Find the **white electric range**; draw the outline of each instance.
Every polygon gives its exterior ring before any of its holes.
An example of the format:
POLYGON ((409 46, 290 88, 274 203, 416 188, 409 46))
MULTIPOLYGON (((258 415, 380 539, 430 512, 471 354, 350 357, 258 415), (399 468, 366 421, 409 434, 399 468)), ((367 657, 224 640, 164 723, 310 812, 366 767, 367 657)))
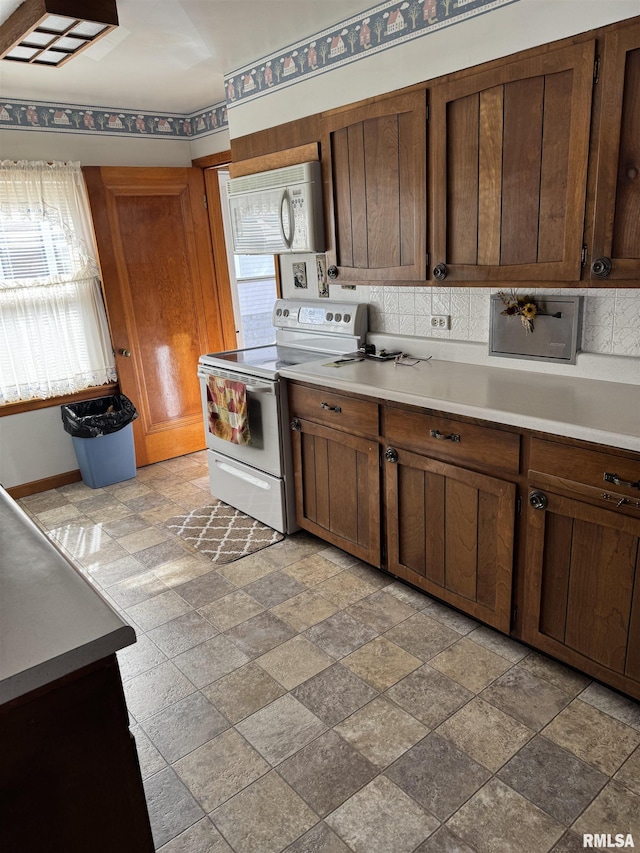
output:
POLYGON ((274 305, 272 320, 275 332, 275 343, 271 345, 202 355, 198 363, 207 446, 211 491, 213 496, 283 533, 296 531, 293 478, 286 384, 279 376, 279 369, 284 366, 314 361, 326 355, 328 360, 356 351, 364 342, 367 330, 367 305, 362 303, 280 299, 274 305), (208 427, 207 382, 210 375, 243 383, 246 388, 251 443, 245 446, 234 444, 212 434, 208 427))

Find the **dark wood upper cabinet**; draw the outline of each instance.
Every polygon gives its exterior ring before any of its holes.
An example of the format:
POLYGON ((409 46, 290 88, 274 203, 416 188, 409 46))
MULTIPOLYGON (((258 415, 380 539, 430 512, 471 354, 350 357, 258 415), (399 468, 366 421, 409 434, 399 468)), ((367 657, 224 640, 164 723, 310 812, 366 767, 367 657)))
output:
POLYGON ((326 200, 328 251, 326 265, 337 268, 337 279, 341 282, 424 280, 426 275, 426 98, 424 90, 386 99, 327 116, 322 144, 326 200))
POLYGON ((438 281, 528 281, 573 280, 580 279, 595 49, 593 40, 498 66, 435 86, 431 91, 430 170, 432 278, 438 281))
POLYGON ((595 203, 593 240, 590 263, 592 279, 640 279, 640 138, 640 24, 636 24, 615 29, 605 34, 601 76, 602 91, 597 158, 598 168, 595 203))

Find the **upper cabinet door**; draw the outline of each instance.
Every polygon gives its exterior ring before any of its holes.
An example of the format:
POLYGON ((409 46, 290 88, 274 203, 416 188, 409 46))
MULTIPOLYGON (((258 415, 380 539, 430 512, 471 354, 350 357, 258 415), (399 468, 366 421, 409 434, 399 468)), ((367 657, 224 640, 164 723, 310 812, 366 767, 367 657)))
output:
POLYGON ((431 169, 432 277, 437 281, 520 281, 575 280, 580 279, 595 42, 591 41, 504 65, 433 88, 431 100, 431 169))
POLYGON ((424 281, 426 276, 426 101, 424 90, 391 98, 328 117, 322 150, 323 163, 326 169, 328 242, 327 263, 332 277, 340 282, 368 282, 397 280, 424 281))
POLYGON ((591 279, 640 279, 640 140, 640 24, 611 31, 605 37, 603 61, 601 70, 602 100, 597 161, 598 166, 593 241, 591 256, 591 279))

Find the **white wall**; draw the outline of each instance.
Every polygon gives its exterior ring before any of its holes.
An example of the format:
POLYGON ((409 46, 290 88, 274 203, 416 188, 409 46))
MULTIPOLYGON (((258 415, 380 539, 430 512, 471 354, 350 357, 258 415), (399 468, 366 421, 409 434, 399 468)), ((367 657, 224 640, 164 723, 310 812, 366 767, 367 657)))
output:
POLYGON ((192 160, 194 159, 230 149, 230 138, 228 129, 224 129, 213 134, 206 136, 195 138, 189 141, 192 160))
POLYGON ((398 89, 538 45, 546 43, 640 14, 640 3, 636 0, 520 0, 514 3, 417 38, 290 86, 272 90, 262 97, 229 105, 228 112, 231 139, 325 110, 398 89))
POLYGON ((4 417, 0 417, 0 484, 6 488, 42 479, 51 476, 78 469, 78 465, 73 448, 71 437, 64 431, 61 418, 60 405, 52 407, 4 417))
POLYGON ((82 165, 101 166, 189 166, 192 158, 189 140, 116 137, 104 135, 91 135, 35 130, 0 130, 0 159, 7 159, 80 161, 82 165))
POLYGON ((157 166, 179 167, 190 166, 192 159, 228 150, 230 146, 229 130, 225 129, 213 134, 194 139, 172 139, 144 137, 116 137, 105 134, 90 135, 36 130, 0 130, 0 159, 52 160, 79 161, 85 166, 157 166))

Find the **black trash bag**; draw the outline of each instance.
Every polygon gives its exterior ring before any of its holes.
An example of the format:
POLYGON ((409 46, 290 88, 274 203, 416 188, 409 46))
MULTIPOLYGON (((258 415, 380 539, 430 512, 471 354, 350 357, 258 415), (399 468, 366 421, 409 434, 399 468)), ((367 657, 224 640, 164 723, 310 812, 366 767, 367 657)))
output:
POLYGON ((92 438, 117 432, 125 427, 131 422, 138 417, 138 412, 132 402, 123 394, 110 396, 61 406, 61 415, 65 431, 74 437, 87 438, 92 438))

